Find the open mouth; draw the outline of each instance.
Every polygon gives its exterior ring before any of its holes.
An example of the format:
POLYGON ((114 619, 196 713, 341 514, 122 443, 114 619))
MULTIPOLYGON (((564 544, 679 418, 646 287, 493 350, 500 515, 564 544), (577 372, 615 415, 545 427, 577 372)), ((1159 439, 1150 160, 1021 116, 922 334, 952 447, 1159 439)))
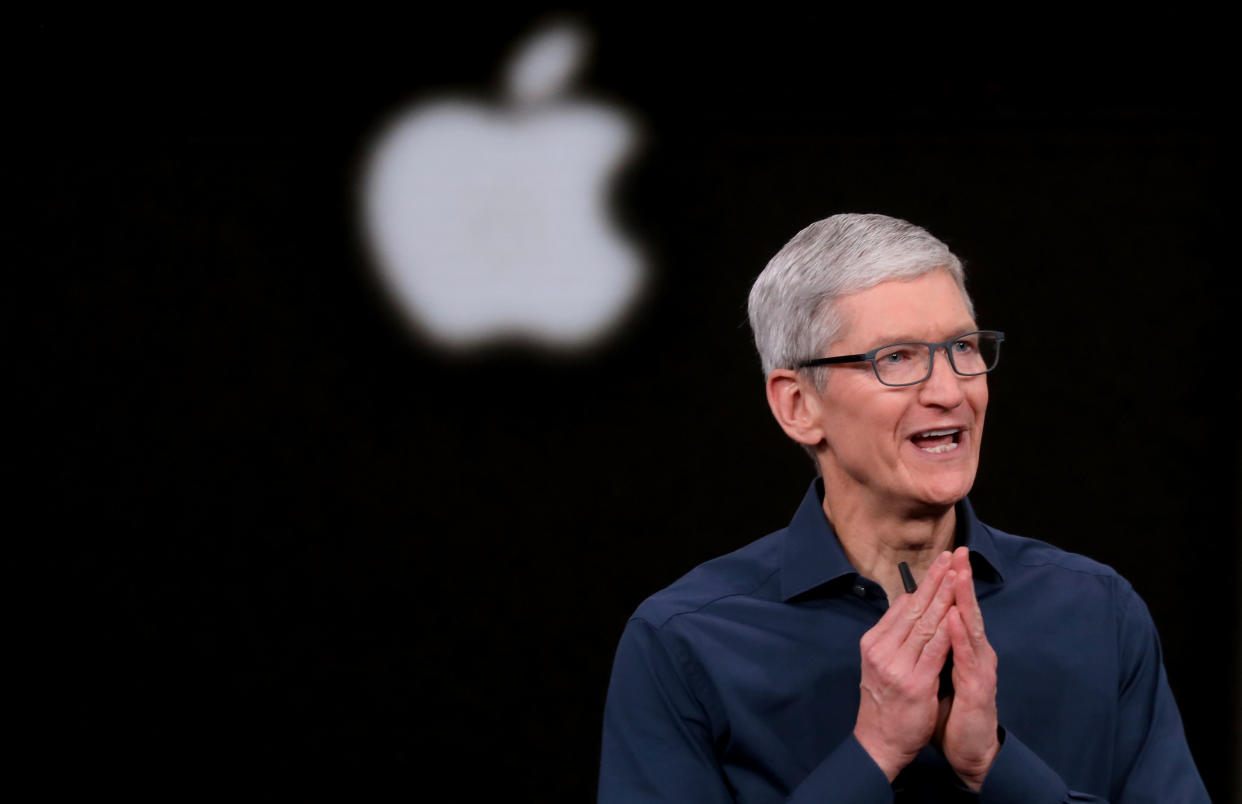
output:
POLYGON ((916 434, 910 438, 916 447, 930 453, 946 453, 957 449, 960 444, 962 432, 960 428, 931 430, 916 434))

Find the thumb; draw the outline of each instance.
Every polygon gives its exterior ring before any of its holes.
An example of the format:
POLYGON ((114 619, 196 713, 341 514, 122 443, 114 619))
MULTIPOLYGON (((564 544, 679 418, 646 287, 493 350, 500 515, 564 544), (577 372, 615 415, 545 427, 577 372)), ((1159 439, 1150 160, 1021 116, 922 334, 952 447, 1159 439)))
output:
POLYGON ((954 698, 950 695, 939 700, 939 708, 936 723, 933 734, 933 743, 938 747, 942 745, 946 726, 951 711, 954 698))
POLYGON ((934 635, 924 646, 914 671, 922 678, 938 677, 947 657, 952 643, 951 636, 942 619, 941 624, 934 635))

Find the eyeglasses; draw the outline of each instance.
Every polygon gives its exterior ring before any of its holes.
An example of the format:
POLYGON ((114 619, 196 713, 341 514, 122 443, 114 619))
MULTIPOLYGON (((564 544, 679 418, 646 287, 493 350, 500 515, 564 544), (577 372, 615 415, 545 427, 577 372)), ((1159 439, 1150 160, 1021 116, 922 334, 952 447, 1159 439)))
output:
POLYGON ((1004 339, 1004 333, 997 331, 974 331, 938 343, 912 342, 889 344, 862 354, 846 355, 808 360, 798 364, 799 369, 826 365, 865 362, 871 363, 877 377, 884 385, 898 387, 918 384, 930 378, 935 352, 943 348, 955 373, 962 376, 975 376, 990 372, 998 365, 1000 346, 1004 339))

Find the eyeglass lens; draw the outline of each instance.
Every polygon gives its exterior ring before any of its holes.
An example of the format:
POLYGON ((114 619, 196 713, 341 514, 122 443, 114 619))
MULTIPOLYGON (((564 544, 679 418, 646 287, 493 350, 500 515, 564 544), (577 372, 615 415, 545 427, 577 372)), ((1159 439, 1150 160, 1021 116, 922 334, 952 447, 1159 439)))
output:
MULTIPOLYGON (((921 343, 901 343, 885 347, 876 352, 874 364, 879 379, 886 384, 900 385, 920 382, 930 375, 932 366, 932 354, 929 346, 921 343)), ((999 354, 999 343, 995 335, 988 333, 972 333, 952 342, 946 348, 953 369, 960 375, 974 375, 986 373, 997 365, 999 354)))

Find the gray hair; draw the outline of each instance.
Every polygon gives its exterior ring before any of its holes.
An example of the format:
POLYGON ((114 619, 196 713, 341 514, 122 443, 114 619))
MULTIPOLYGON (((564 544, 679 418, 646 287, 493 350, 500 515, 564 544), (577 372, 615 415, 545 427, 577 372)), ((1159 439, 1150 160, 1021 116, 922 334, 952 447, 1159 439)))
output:
MULTIPOLYGON (((777 368, 795 369, 800 361, 815 358, 841 335, 846 323, 835 309, 835 300, 886 281, 912 279, 937 269, 946 269, 961 290, 969 315, 974 316, 973 304, 965 288, 965 275, 960 261, 947 246, 924 229, 902 220, 876 214, 838 214, 812 224, 795 235, 770 261, 754 283, 749 296, 749 318, 765 376, 777 368)), ((822 390, 824 372, 816 372, 815 383, 822 390)))

